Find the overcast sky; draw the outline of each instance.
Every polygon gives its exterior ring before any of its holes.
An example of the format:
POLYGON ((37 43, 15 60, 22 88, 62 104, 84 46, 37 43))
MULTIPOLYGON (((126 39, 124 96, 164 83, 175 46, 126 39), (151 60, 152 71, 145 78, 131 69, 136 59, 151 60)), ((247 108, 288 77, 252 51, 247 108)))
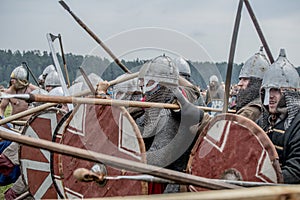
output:
MULTIPOLYGON (((181 55, 191 60, 221 62, 228 60, 233 28, 239 0, 149 0, 64 0, 71 9, 112 51, 116 55, 121 58, 145 57, 155 55, 157 49, 170 54, 181 55)), ((90 54, 98 54, 103 57, 110 57, 99 46, 59 3, 55 0, 0 0, 0 24, 1 30, 0 49, 22 50, 33 50, 50 51, 46 37, 46 33, 61 34, 65 53, 69 53, 85 55, 90 54)), ((286 49, 288 59, 296 66, 300 66, 300 0, 249 0, 275 60, 278 56, 280 47, 286 49)), ((245 6, 243 7, 242 16, 234 62, 239 63, 244 62, 258 50, 261 43, 245 6)), ((56 43, 58 52, 60 47, 56 43)))

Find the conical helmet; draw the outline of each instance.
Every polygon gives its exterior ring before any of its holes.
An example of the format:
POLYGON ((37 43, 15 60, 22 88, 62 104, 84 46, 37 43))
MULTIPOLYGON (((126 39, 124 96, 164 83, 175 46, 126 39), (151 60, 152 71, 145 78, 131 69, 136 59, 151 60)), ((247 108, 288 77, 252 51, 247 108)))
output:
POLYGON ((45 78, 50 72, 55 71, 56 71, 56 67, 55 69, 54 65, 50 65, 46 67, 43 72, 42 74, 45 78))
POLYGON ((280 52, 279 56, 276 61, 272 64, 268 70, 264 75, 261 88, 264 89, 265 96, 264 97, 264 105, 268 105, 269 97, 269 91, 271 88, 284 89, 282 88, 290 89, 294 89, 296 90, 300 88, 300 80, 299 75, 296 69, 295 68, 286 57, 286 53, 284 49, 281 49, 280 52))
POLYGON ((159 56, 150 61, 146 62, 142 67, 139 72, 139 79, 143 79, 144 80, 143 91, 144 93, 151 90, 157 86, 159 84, 167 85, 178 86, 179 73, 177 68, 170 57, 163 55, 164 56, 159 56), (149 86, 146 85, 149 81, 153 81, 155 83, 149 86))
POLYGON ((239 78, 248 78, 253 77, 262 79, 264 75, 264 74, 268 69, 270 65, 270 64, 265 55, 263 52, 263 47, 261 47, 259 52, 254 55, 247 60, 242 68, 240 72, 239 78))
POLYGON ((26 69, 23 66, 19 66, 15 68, 12 72, 10 78, 14 78, 15 79, 24 81, 28 81, 28 73, 26 69))
POLYGON ((47 76, 45 80, 45 84, 44 84, 46 87, 49 86, 55 87, 60 86, 61 86, 61 85, 58 73, 55 71, 51 71, 53 72, 50 72, 47 76))
POLYGON ((173 60, 175 65, 177 66, 178 70, 180 75, 189 76, 191 76, 191 70, 189 65, 187 61, 182 57, 178 57, 173 60))

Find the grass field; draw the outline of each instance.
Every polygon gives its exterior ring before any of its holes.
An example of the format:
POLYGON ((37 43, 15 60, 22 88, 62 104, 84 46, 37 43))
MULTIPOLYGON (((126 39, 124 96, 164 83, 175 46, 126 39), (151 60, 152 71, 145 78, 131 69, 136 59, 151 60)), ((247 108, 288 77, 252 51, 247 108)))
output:
POLYGON ((4 186, 0 186, 0 199, 3 200, 4 200, 4 192, 13 185, 11 183, 10 185, 4 186))

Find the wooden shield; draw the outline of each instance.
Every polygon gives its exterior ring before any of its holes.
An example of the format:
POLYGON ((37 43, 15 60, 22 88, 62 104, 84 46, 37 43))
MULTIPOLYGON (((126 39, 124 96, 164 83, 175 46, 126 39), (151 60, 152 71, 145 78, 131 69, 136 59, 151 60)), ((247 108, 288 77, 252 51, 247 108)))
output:
MULTIPOLYGON (((125 108, 97 105, 80 105, 75 108, 70 116, 57 131, 55 141, 59 143, 114 156, 130 160, 141 162, 145 162, 145 147, 139 130, 136 124, 125 108)), ((77 181, 73 175, 74 170, 78 168, 83 168, 92 169, 96 164, 104 166, 107 176, 134 175, 135 173, 129 172, 103 165, 100 160, 96 163, 58 154, 54 154, 53 159, 53 172, 55 181, 64 198, 88 198, 97 197, 120 196, 147 194, 147 183, 141 181, 131 180, 108 180, 100 184, 95 182, 86 183, 77 181)))
MULTIPOLYGON (((35 199, 51 199, 58 198, 58 195, 52 181, 50 169, 50 152, 46 150, 21 145, 19 155, 22 175, 24 182, 29 186, 29 192, 33 195, 35 199)), ((28 121, 22 132, 22 134, 30 137, 52 141, 52 137, 55 131, 56 126, 65 113, 65 111, 59 109, 53 108, 49 108, 51 109, 44 110, 32 116, 28 121)))
MULTIPOLYGON (((274 146, 264 131, 259 126, 249 119, 242 116, 231 114, 219 114, 212 119, 206 126, 200 135, 191 153, 187 168, 188 173, 202 177, 217 179, 226 179, 248 181, 259 182, 278 183, 283 181, 282 176, 278 160, 278 156, 274 146)), ((190 190, 202 191, 202 188, 190 186, 190 190)))
MULTIPOLYGON (((215 108, 213 109, 218 109, 222 110, 223 106, 224 103, 222 99, 214 99, 208 103, 207 106, 208 107, 215 108)), ((215 116, 221 113, 210 111, 207 113, 211 116, 215 116)))

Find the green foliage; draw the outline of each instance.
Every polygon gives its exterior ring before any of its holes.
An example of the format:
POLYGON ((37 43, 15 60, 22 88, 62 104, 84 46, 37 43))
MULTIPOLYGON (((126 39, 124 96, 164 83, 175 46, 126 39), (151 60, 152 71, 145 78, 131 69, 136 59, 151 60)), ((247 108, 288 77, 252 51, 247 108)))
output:
MULTIPOLYGON (((0 84, 7 87, 9 83, 11 73, 14 68, 21 65, 22 62, 26 62, 36 78, 39 77, 47 66, 54 63, 52 59, 52 55, 46 51, 40 52, 39 50, 27 51, 22 52, 18 51, 13 52, 10 50, 0 50, 0 84)), ((108 59, 90 55, 85 56, 79 55, 74 55, 70 53, 66 54, 65 53, 66 65, 71 84, 80 74, 79 67, 82 67, 87 74, 94 73, 101 77, 104 80, 112 80, 124 73, 122 69, 114 62, 113 62, 108 59)), ((193 62, 189 61, 191 67, 192 77, 196 84, 202 88, 206 88, 209 77, 213 74, 217 75, 221 81, 225 82, 227 70, 227 63, 225 62, 220 63, 200 62, 197 61, 193 62)), ((130 61, 120 60, 131 72, 137 72, 141 66, 146 61, 137 59, 136 60, 130 61)), ((231 79, 231 84, 235 84, 238 83, 238 76, 243 63, 241 64, 234 64, 233 67, 231 79)), ((57 54, 58 59, 65 77, 66 76, 61 55, 57 54)), ((30 75, 30 82, 35 84, 33 79, 30 75)), ((300 66, 297 69, 300 74, 300 66)))

